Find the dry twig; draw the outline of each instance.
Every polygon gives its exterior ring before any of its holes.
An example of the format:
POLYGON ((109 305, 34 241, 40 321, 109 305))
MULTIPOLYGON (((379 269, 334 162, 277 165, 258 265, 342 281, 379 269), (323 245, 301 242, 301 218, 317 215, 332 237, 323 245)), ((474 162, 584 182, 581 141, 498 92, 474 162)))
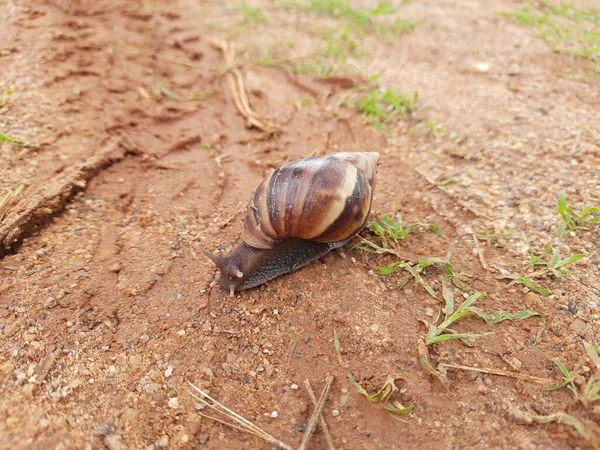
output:
POLYGON ((219 413, 234 422, 234 423, 201 413, 202 416, 218 422, 230 427, 256 436, 284 450, 293 450, 291 446, 280 441, 272 436, 262 429, 225 406, 191 383, 188 384, 200 395, 200 397, 189 391, 190 395, 204 405, 219 413))
POLYGON ((479 260, 484 270, 489 271, 489 268, 484 258, 483 252, 482 252, 478 242, 478 240, 475 234, 472 235, 472 236, 475 248, 477 252, 479 260))
POLYGON ((447 368, 485 373, 493 375, 516 378, 520 380, 525 381, 531 382, 543 385, 549 385, 553 383, 553 380, 550 379, 537 377, 520 373, 499 370, 499 369, 482 368, 459 365, 452 364, 440 363, 440 366, 447 368))
POLYGON ((321 414, 326 400, 328 396, 331 385, 333 383, 334 377, 331 375, 327 375, 325 382, 325 386, 317 403, 307 426, 305 433, 298 450, 305 450, 310 438, 316 427, 317 422, 321 414))
MULTIPOLYGON (((336 450, 331 437, 326 423, 322 414, 319 414, 319 423, 323 432, 329 449, 332 450, 336 450)), ((308 378, 305 382, 305 386, 307 390, 309 396, 315 408, 317 405, 317 400, 315 396, 309 381, 308 378)))
POLYGON ((213 42, 213 45, 222 51, 227 68, 226 77, 227 83, 237 108, 246 119, 249 126, 253 126, 263 131, 268 132, 273 131, 274 126, 265 119, 258 115, 250 106, 243 77, 240 70, 236 67, 235 62, 236 51, 235 44, 224 41, 213 42))

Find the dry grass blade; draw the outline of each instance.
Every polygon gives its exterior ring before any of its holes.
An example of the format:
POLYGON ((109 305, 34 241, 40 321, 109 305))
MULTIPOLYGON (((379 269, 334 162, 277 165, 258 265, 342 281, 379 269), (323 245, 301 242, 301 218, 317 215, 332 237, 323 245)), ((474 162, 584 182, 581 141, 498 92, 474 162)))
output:
POLYGON ((434 376, 439 379, 442 384, 446 384, 448 381, 445 373, 435 368, 431 362, 429 354, 429 346, 423 341, 419 341, 418 348, 419 359, 423 367, 429 374, 434 376))
POLYGON ((479 245, 478 240, 475 234, 472 235, 474 244, 480 263, 482 266, 484 270, 489 271, 489 268, 486 262, 482 251, 479 245))
POLYGON ((347 366, 344 361, 341 352, 341 345, 337 331, 334 329, 333 333, 334 335, 334 347, 340 367, 344 368, 346 370, 347 366))
POLYGON ((325 386, 323 390, 307 426, 307 428, 298 450, 306 450, 306 447, 315 428, 318 420, 321 415, 325 402, 328 396, 331 385, 333 383, 334 377, 331 375, 327 375, 325 382, 325 386))
POLYGON ((237 108, 246 119, 249 126, 253 126, 265 132, 272 132, 275 127, 255 112, 251 108, 247 94, 244 80, 240 70, 235 65, 235 59, 236 53, 235 44, 224 41, 213 42, 213 45, 222 51, 227 68, 226 78, 228 86, 232 95, 237 108))
POLYGON ((445 368, 469 371, 473 371, 483 373, 500 376, 516 378, 517 379, 547 386, 552 384, 554 380, 513 372, 505 371, 497 369, 472 367, 462 365, 441 363, 439 365, 445 368))
MULTIPOLYGON (((320 414, 319 419, 319 423, 325 437, 326 442, 328 446, 329 450, 336 450, 332 440, 326 423, 322 414, 320 414)), ((305 379, 305 386, 307 390, 309 396, 314 407, 318 406, 317 405, 317 400, 315 396, 309 381, 305 379)))
POLYGON ((246 419, 225 406, 191 383, 188 384, 200 395, 200 397, 189 391, 190 395, 204 405, 221 414, 236 423, 229 422, 214 417, 202 414, 206 417, 228 426, 248 433, 258 437, 276 446, 281 449, 288 450, 293 450, 291 446, 280 441, 246 419))
POLYGON ((528 425, 534 423, 545 423, 554 422, 562 425, 566 425, 572 427, 590 444, 593 449, 600 449, 600 439, 585 426, 581 421, 574 417, 561 411, 546 415, 541 415, 533 414, 515 407, 509 413, 509 415, 514 421, 528 425))

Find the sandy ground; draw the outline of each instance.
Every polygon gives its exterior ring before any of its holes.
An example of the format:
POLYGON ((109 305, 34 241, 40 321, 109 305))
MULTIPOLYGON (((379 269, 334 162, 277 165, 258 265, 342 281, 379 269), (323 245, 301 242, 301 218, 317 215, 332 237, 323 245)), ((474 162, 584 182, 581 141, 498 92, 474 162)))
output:
MULTIPOLYGON (((337 74, 294 73, 294 66, 310 64, 328 41, 326 29, 341 30, 349 19, 317 12, 304 2, 254 1, 266 19, 236 2, 200 1, 4 1, 0 1, 0 132, 27 145, 0 141, 0 257, 0 448, 13 449, 259 449, 272 445, 202 417, 206 412, 189 393, 189 381, 297 449, 313 409, 303 381, 309 379, 318 396, 328 372, 336 376, 323 413, 336 449, 447 448, 584 449, 593 445, 567 424, 531 422, 531 417, 566 412, 599 437, 600 405, 576 400, 567 388, 550 391, 531 377, 561 383, 561 372, 549 358, 561 358, 581 390, 596 370, 582 344, 600 345, 600 225, 568 232, 559 240, 558 192, 565 189, 569 206, 600 205, 600 88, 597 60, 552 51, 536 29, 498 14, 533 5, 515 1, 412 1, 375 20, 390 27, 395 17, 419 21, 413 30, 385 37, 365 27, 354 36, 357 45, 337 74), (401 214, 404 222, 434 223, 444 234, 416 229, 396 246, 397 254, 410 263, 451 252, 452 269, 475 291, 486 295, 479 305, 484 311, 535 311, 546 317, 489 325, 472 313, 455 324, 457 332, 494 333, 465 343, 456 339, 429 346, 430 362, 498 370, 512 376, 448 368, 446 385, 423 368, 418 350, 441 305, 443 268, 433 267, 421 274, 434 295, 413 282, 406 270, 382 277, 377 269, 399 259, 355 249, 358 240, 299 271, 233 297, 211 285, 216 270, 200 253, 200 246, 229 252, 239 241, 245 207, 255 186, 275 167, 295 158, 336 151, 379 151, 381 155, 372 216, 401 214), (411 114, 395 116, 382 133, 354 105, 354 97, 376 85, 419 97, 411 114), (551 291, 549 297, 497 277, 506 272, 530 277, 529 255, 552 245, 564 258, 579 253, 588 255, 566 268, 576 272, 559 280, 546 274, 534 280, 551 291), (272 122, 275 134, 249 127, 232 98, 222 52, 212 44, 221 39, 237 44, 236 59, 252 108, 272 122), (415 408, 404 423, 396 420, 380 405, 368 402, 346 379, 348 372, 371 393, 390 375, 397 377, 393 400, 415 408), (334 348, 333 331, 339 333, 344 367, 340 365, 334 348), (486 232, 505 236, 476 239, 486 232)), ((329 448, 319 427, 308 448, 329 448)), ((467 292, 454 287, 457 305, 467 292)), ((353 1, 356 10, 377 5, 353 1)))

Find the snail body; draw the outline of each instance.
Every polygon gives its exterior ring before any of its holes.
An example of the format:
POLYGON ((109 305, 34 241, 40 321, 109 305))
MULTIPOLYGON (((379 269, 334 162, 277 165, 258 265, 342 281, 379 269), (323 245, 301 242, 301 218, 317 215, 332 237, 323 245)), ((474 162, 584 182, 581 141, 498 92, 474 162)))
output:
POLYGON ((277 169, 257 187, 247 207, 241 244, 226 257, 220 257, 204 251, 220 270, 219 284, 233 295, 237 291, 257 286, 280 275, 294 271, 334 249, 342 246, 358 233, 364 226, 370 211, 379 153, 336 153, 320 157, 311 157, 287 163, 277 169))

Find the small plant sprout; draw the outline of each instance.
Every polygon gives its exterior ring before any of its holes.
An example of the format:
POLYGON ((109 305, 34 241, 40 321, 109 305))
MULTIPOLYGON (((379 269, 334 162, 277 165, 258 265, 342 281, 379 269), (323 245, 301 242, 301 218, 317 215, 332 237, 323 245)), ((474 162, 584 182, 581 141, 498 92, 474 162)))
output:
POLYGON ((568 53, 580 57, 586 58, 593 62, 597 62, 600 54, 600 37, 597 30, 597 26, 600 16, 597 9, 593 8, 587 9, 580 9, 565 2, 558 3, 547 1, 532 3, 533 7, 526 6, 515 12, 500 13, 501 15, 523 24, 536 28, 542 38, 554 51, 568 53))
POLYGON ((0 142, 6 142, 17 146, 24 147, 26 146, 26 144, 20 140, 14 137, 1 133, 0 134, 0 142))
POLYGON ((360 95, 355 101, 355 107, 364 113, 365 117, 377 128, 381 131, 385 131, 385 124, 391 122, 392 119, 399 115, 405 118, 415 109, 415 105, 418 99, 418 94, 415 90, 411 96, 407 96, 397 91, 377 88, 360 95))
POLYGON ((435 292, 423 278, 421 275, 426 268, 433 266, 445 265, 449 262, 447 258, 437 257, 432 256, 423 259, 416 264, 411 266, 409 263, 401 261, 390 264, 386 266, 379 267, 378 271, 380 275, 388 275, 394 273, 399 268, 407 271, 413 278, 416 284, 420 285, 434 298, 438 298, 435 292))
POLYGON ((529 260, 529 264, 533 266, 540 266, 544 267, 540 270, 531 274, 532 277, 543 276, 547 274, 551 274, 557 279, 561 280, 566 275, 574 275, 574 272, 566 270, 565 267, 576 262, 577 261, 588 256, 587 254, 575 254, 567 258, 561 259, 559 251, 557 248, 550 246, 545 249, 539 256, 532 253, 529 260), (550 255, 549 259, 545 258, 550 255))
MULTIPOLYGON (((481 293, 473 293, 455 310, 454 296, 450 287, 450 282, 447 275, 442 281, 443 293, 445 304, 442 310, 444 314, 444 320, 436 325, 439 320, 441 310, 432 323, 421 320, 428 329, 424 340, 419 342, 418 352, 420 361, 424 369, 429 373, 437 377, 443 383, 447 382, 445 367, 463 368, 467 366, 457 366, 440 364, 437 369, 432 364, 429 352, 429 347, 440 342, 458 339, 466 343, 470 339, 481 338, 493 333, 460 333, 450 328, 456 322, 469 314, 473 314, 484 320, 489 325, 494 325, 507 320, 513 322, 527 319, 533 317, 538 317, 543 325, 536 335, 537 343, 546 323, 546 318, 538 312, 532 311, 520 311, 514 312, 503 311, 485 312, 480 308, 473 305, 485 295, 481 293)), ((501 374, 507 376, 506 372, 501 374)))
POLYGON ((510 279, 509 287, 515 284, 520 284, 544 296, 549 296, 553 293, 549 289, 535 282, 532 278, 540 277, 548 275, 552 275, 556 280, 562 280, 565 275, 575 275, 575 272, 566 270, 565 267, 590 255, 584 254, 575 254, 565 258, 561 258, 558 248, 551 246, 545 249, 541 254, 531 254, 528 262, 531 266, 536 267, 541 266, 541 269, 530 274, 530 278, 525 277, 510 273, 505 273, 497 277, 499 279, 510 279))
POLYGON ((243 13, 244 18, 242 24, 251 26, 259 24, 263 24, 268 23, 268 21, 262 10, 260 8, 251 6, 244 0, 240 2, 239 10, 243 13))
POLYGON ((589 230, 592 225, 596 223, 600 223, 600 212, 599 208, 594 206, 590 207, 583 206, 581 210, 575 210, 567 205, 566 194, 564 190, 560 190, 558 196, 558 203, 557 208, 561 218, 561 222, 557 230, 558 236, 562 239, 566 231, 585 230, 589 230))
POLYGON ((406 423, 407 421, 401 417, 408 415, 414 408, 414 406, 406 407, 397 401, 391 401, 390 398, 399 390, 394 381, 400 377, 388 375, 382 387, 375 394, 369 394, 354 378, 352 374, 348 374, 347 379, 355 388, 362 395, 370 402, 383 404, 384 408, 396 419, 406 423))
POLYGON ((440 136, 442 133, 443 128, 435 123, 432 119, 419 123, 413 127, 412 132, 415 136, 422 130, 426 130, 426 132, 436 138, 440 136))
POLYGON ((463 340, 482 337, 489 335, 490 333, 477 334, 473 333, 458 333, 449 328, 455 322, 473 312, 469 307, 483 297, 483 293, 476 293, 471 295, 453 312, 453 302, 446 298, 445 315, 445 319, 439 325, 435 325, 438 319, 434 320, 434 322, 428 325, 428 330, 425 339, 425 344, 430 345, 453 339, 459 339, 463 340))
POLYGON ((551 291, 545 287, 540 285, 529 278, 524 277, 509 273, 496 277, 499 279, 508 279, 512 281, 507 285, 510 286, 517 284, 520 284, 544 296, 548 296, 553 295, 551 291))
POLYGON ((382 215, 378 219, 370 224, 368 229, 374 236, 374 240, 379 241, 381 245, 375 243, 364 238, 357 247, 362 250, 374 253, 381 254, 389 253, 399 256, 397 245, 400 240, 408 238, 413 229, 429 230, 438 235, 442 234, 441 229, 434 224, 422 222, 416 222, 407 224, 403 224, 401 216, 397 214, 395 221, 386 215, 382 215))

